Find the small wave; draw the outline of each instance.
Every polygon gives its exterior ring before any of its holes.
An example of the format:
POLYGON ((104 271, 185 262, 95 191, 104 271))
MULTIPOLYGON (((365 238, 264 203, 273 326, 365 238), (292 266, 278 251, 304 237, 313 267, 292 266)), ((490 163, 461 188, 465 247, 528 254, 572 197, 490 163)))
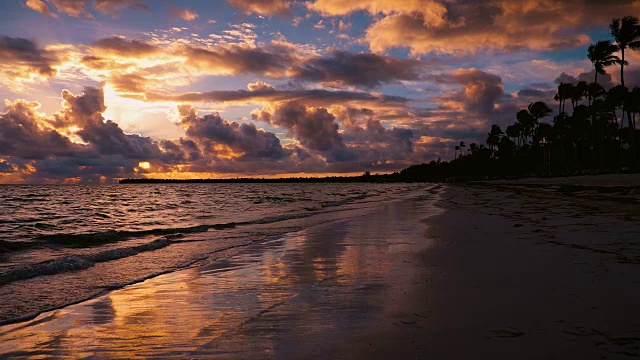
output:
POLYGON ((47 201, 50 200, 46 198, 49 196, 44 195, 40 196, 36 195, 31 195, 30 197, 28 193, 26 196, 22 196, 18 197, 16 196, 6 198, 7 202, 26 202, 28 203, 42 201, 47 201))
POLYGON ((18 241, 10 241, 0 240, 0 254, 3 254, 12 252, 25 250, 34 247, 34 243, 32 242, 18 241))
POLYGON ((0 286, 14 281, 27 279, 39 276, 48 275, 52 275, 67 272, 83 270, 91 267, 97 263, 120 259, 138 254, 147 251, 151 251, 166 247, 177 241, 167 238, 163 238, 141 245, 132 247, 106 250, 98 253, 86 255, 68 256, 59 259, 47 261, 12 270, 0 275, 0 286))
POLYGON ((243 222, 238 224, 242 225, 247 224, 268 224, 287 220, 303 218, 308 217, 314 215, 311 213, 296 213, 292 214, 286 214, 267 217, 251 221, 243 222))
MULTIPOLYGON (((187 227, 165 228, 154 228, 146 230, 110 230, 87 233, 65 233, 43 234, 39 235, 34 238, 35 242, 31 242, 24 246, 3 246, 0 242, 0 252, 6 252, 19 251, 30 247, 36 245, 52 247, 81 248, 98 247, 106 244, 129 240, 130 239, 151 236, 178 236, 182 234, 206 232, 210 230, 221 230, 233 228, 240 225, 263 224, 267 224, 294 219, 309 217, 320 210, 352 203, 359 200, 369 197, 365 194, 360 194, 334 201, 326 201, 304 207, 305 212, 299 213, 291 213, 265 217, 249 221, 202 225, 187 227)), ((101 213, 95 213, 96 216, 101 213)))
POLYGON ((52 195, 53 194, 41 193, 43 194, 37 193, 30 193, 22 195, 22 197, 30 198, 45 197, 51 197, 52 195))
POLYGON ((227 224, 220 224, 212 226, 202 225, 190 227, 174 228, 160 228, 136 231, 122 230, 118 231, 114 230, 110 230, 101 232, 78 234, 72 234, 64 233, 38 236, 36 239, 54 245, 68 247, 92 247, 121 241, 134 238, 157 235, 172 235, 182 233, 192 233, 205 232, 212 228, 216 228, 213 226, 230 226, 227 224))
POLYGON ((253 202, 254 204, 271 203, 278 203, 276 204, 285 203, 292 203, 304 201, 312 201, 312 199, 306 198, 287 197, 271 196, 263 196, 265 197, 260 197, 254 200, 253 202))

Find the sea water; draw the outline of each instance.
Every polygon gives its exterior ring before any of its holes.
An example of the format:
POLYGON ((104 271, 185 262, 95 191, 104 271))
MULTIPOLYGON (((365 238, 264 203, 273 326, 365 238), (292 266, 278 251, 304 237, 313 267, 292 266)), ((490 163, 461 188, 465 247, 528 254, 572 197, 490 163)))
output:
POLYGON ((214 262, 242 251, 243 247, 324 222, 334 220, 383 203, 416 195, 425 185, 413 184, 184 184, 83 185, 0 185, 0 300, 0 324, 33 317, 41 312, 86 300, 108 291, 177 269, 214 262))

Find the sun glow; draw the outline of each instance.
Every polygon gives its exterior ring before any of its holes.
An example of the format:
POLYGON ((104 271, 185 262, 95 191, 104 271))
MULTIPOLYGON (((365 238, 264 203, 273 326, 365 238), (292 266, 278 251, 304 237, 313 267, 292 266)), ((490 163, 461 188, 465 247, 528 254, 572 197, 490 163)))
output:
POLYGON ((138 167, 142 169, 146 170, 150 169, 151 165, 149 162, 139 162, 138 167))
POLYGON ((106 120, 111 120, 115 122, 127 133, 137 133, 143 136, 149 136, 157 138, 175 138, 184 136, 184 131, 181 127, 176 125, 179 119, 176 115, 177 103, 171 101, 155 102, 147 102, 122 96, 115 90, 111 84, 107 83, 103 87, 105 104, 107 108, 103 115, 106 120))

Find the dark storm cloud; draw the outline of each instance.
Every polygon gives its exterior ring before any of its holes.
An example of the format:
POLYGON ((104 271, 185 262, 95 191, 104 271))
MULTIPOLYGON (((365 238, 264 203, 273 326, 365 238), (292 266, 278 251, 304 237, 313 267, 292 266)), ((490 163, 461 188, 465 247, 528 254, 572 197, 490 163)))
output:
POLYGON ((54 123, 57 127, 68 126, 76 126, 82 129, 77 132, 82 140, 92 145, 99 154, 107 155, 120 154, 128 158, 138 160, 159 158, 161 153, 157 145, 150 138, 132 134, 125 134, 119 126, 110 120, 104 120, 102 114, 106 109, 104 102, 104 94, 101 88, 86 87, 82 95, 74 95, 68 91, 63 91, 63 109, 54 116, 54 123))
POLYGON ((499 76, 487 73, 477 69, 460 69, 456 70, 450 74, 435 76, 436 81, 442 83, 457 83, 463 86, 463 90, 441 96, 441 100, 463 104, 465 110, 475 112, 484 115, 492 113, 494 109, 494 105, 501 100, 504 95, 502 80, 499 76))
POLYGON ((113 37, 102 39, 93 43, 92 48, 94 52, 104 56, 105 54, 130 57, 141 57, 148 56, 161 51, 159 47, 137 40, 131 40, 121 37, 113 37))
POLYGON ((292 77, 299 80, 318 82, 334 82, 340 85, 350 85, 371 88, 384 84, 397 82, 401 80, 410 81, 416 81, 422 78, 422 71, 425 65, 422 61, 395 58, 369 53, 353 53, 335 50, 330 52, 329 57, 320 57, 310 58, 298 66, 294 66, 291 72, 292 77))
POLYGON ((192 140, 181 138, 177 140, 161 140, 158 145, 163 149, 162 161, 168 164, 181 164, 198 161, 203 158, 202 153, 198 145, 192 140))
POLYGON ((299 140, 301 145, 305 148, 314 151, 320 152, 327 157, 327 161, 344 161, 353 158, 355 155, 346 148, 343 138, 338 132, 339 126, 335 121, 335 117, 324 108, 311 107, 296 101, 290 101, 276 105, 272 112, 266 109, 252 114, 255 120, 261 120, 286 129, 299 140))
POLYGON ((549 92, 549 91, 542 90, 538 89, 525 88, 518 91, 518 94, 517 92, 519 98, 546 98, 549 92))
POLYGON ((4 114, 0 114, 0 155, 13 156, 29 160, 46 158, 48 156, 66 156, 71 155, 75 152, 80 150, 79 146, 72 143, 68 139, 52 129, 44 127, 38 119, 36 112, 39 106, 37 103, 27 102, 22 100, 18 100, 8 104, 4 114))
POLYGON ((376 116, 375 111, 365 108, 340 107, 332 111, 340 122, 344 130, 343 137, 345 141, 358 155, 360 161, 372 164, 392 160, 405 160, 413 152, 414 139, 415 135, 414 130, 406 128, 398 127, 385 128, 376 116))
MULTIPOLYGON (((554 80, 554 84, 558 85, 561 83, 566 83, 574 85, 580 81, 583 81, 589 83, 593 82, 595 79, 595 70, 592 70, 588 72, 581 73, 576 77, 570 75, 563 72, 554 80)), ((612 77, 610 73, 603 74, 598 74, 598 83, 604 87, 605 89, 609 89, 617 85, 612 81, 612 77)))
POLYGON ((236 122, 230 122, 221 118, 218 114, 209 114, 202 117, 197 116, 194 108, 187 105, 179 106, 179 110, 181 117, 181 125, 185 127, 187 136, 194 139, 204 145, 204 151, 215 151, 215 145, 220 144, 228 146, 234 151, 241 153, 241 160, 252 159, 281 159, 288 156, 289 152, 282 147, 278 138, 272 133, 258 129, 252 124, 240 124, 236 122))
POLYGON ((212 49, 188 46, 183 49, 183 54, 187 59, 187 64, 193 67, 214 72, 225 71, 234 74, 245 74, 249 73, 260 74, 265 74, 275 78, 284 77, 284 71, 295 61, 297 55, 294 48, 275 42, 262 46, 254 47, 234 44, 212 48, 212 49))
POLYGON ((256 102, 265 101, 269 102, 290 101, 302 101, 316 105, 319 104, 325 105, 335 103, 362 102, 367 102, 392 105, 400 105, 406 103, 408 99, 396 96, 382 95, 375 95, 367 92, 347 91, 332 91, 319 89, 301 90, 276 90, 271 87, 264 86, 253 91, 247 90, 223 91, 215 91, 199 93, 188 93, 176 95, 160 94, 147 94, 147 100, 167 100, 183 102, 245 102, 252 101, 256 102))
POLYGON ((75 95, 67 91, 63 91, 63 109, 52 118, 44 118, 36 112, 40 104, 19 100, 8 105, 5 113, 0 116, 0 156, 8 156, 13 163, 23 165, 32 160, 36 160, 35 165, 36 172, 28 174, 29 180, 74 178, 80 176, 118 176, 131 175, 139 161, 151 161, 162 158, 162 153, 156 142, 149 138, 133 134, 126 134, 112 121, 105 121, 101 114, 105 109, 102 90, 90 87, 86 87, 83 94, 75 95), (72 127, 80 128, 75 133, 85 144, 73 143, 61 132, 72 127))

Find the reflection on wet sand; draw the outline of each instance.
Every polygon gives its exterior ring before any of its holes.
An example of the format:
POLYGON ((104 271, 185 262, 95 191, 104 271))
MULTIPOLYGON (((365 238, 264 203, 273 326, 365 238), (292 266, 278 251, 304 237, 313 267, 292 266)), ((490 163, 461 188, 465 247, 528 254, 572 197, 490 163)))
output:
POLYGON ((241 254, 203 266, 165 275, 109 293, 96 299, 44 314, 30 322, 0 327, 0 355, 20 357, 79 357, 86 356, 140 358, 156 357, 231 358, 329 356, 359 330, 375 325, 377 320, 395 300, 401 287, 407 287, 424 270, 410 264, 410 254, 428 246, 428 239, 423 235, 426 224, 415 220, 435 214, 434 199, 389 204, 363 217, 341 222, 334 222, 311 228, 260 244, 254 244, 241 254))

